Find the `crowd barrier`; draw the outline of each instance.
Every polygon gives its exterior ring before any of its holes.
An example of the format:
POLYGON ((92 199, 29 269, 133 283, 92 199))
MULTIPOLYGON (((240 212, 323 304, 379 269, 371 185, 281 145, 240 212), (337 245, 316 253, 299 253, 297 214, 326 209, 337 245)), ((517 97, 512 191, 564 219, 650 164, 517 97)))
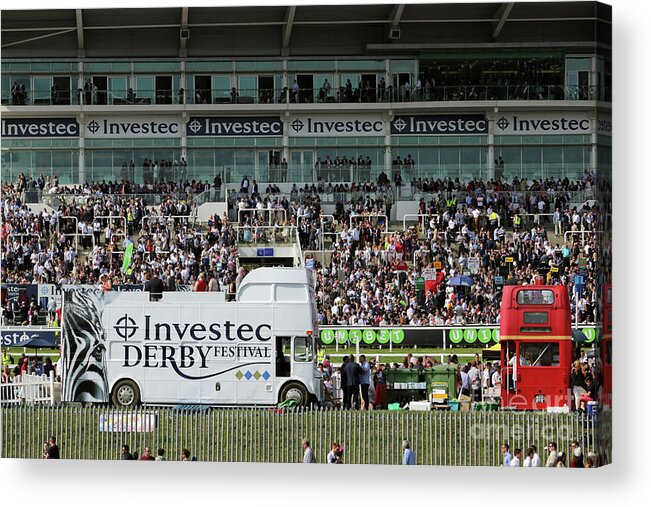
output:
POLYGON ((63 459, 118 460, 123 443, 128 444, 131 451, 140 455, 146 445, 154 450, 164 448, 167 460, 178 460, 182 448, 187 448, 198 461, 233 462, 300 463, 302 455, 301 439, 306 437, 310 440, 317 462, 324 463, 333 441, 344 445, 343 462, 349 464, 401 464, 401 441, 408 439, 415 453, 417 464, 444 466, 497 466, 502 460, 500 445, 506 441, 514 449, 536 445, 544 464, 547 442, 556 441, 560 451, 569 452, 571 439, 578 440, 585 453, 595 452, 601 465, 610 462, 610 412, 604 412, 597 418, 583 415, 536 412, 470 412, 344 411, 324 409, 289 412, 264 408, 213 409, 198 407, 187 409, 144 407, 129 410, 104 407, 65 406, 55 407, 6 407, 2 409, 2 458, 41 458, 43 441, 55 434, 63 459))

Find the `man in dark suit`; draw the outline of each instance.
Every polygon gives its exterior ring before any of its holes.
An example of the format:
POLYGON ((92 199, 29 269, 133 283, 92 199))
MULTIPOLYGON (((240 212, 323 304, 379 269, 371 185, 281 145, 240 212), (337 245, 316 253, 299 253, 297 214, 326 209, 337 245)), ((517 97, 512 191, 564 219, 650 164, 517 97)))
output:
POLYGON ((147 272, 146 277, 145 275, 146 280, 144 286, 144 291, 150 292, 150 300, 155 301, 159 301, 162 297, 162 293, 164 290, 164 285, 158 276, 158 272, 154 272, 153 276, 151 272, 147 272))

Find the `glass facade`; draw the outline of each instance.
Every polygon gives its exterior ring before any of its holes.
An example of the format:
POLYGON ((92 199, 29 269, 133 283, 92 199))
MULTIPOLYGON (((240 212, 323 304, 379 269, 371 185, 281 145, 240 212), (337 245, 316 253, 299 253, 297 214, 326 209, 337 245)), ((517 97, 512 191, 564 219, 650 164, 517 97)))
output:
POLYGON ((88 104, 115 104, 136 103, 140 100, 156 103, 216 103, 237 101, 230 95, 234 87, 242 103, 389 101, 505 100, 610 100, 611 61, 593 54, 566 55, 560 50, 502 52, 496 51, 425 53, 419 58, 385 59, 293 59, 196 61, 192 60, 134 61, 91 60, 54 62, 8 61, 2 63, 2 103, 16 105, 46 105, 52 103, 50 92, 55 83, 66 104, 79 104, 80 98, 88 104), (25 103, 11 95, 11 85, 15 82, 24 85, 27 95, 25 103), (96 99, 77 93, 88 80, 97 87, 96 99), (318 95, 326 78, 332 86, 328 98, 318 95), (290 93, 295 80, 300 90, 296 97, 290 93), (348 79, 355 93, 344 93, 348 79), (135 97, 127 95, 128 89, 134 89, 135 97), (108 95, 109 100, 103 100, 101 95, 108 95), (386 87, 379 86, 382 79, 386 87))
MULTIPOLYGON (((324 110, 324 116, 346 121, 359 116, 362 102, 452 100, 460 101, 503 98, 516 102, 520 99, 594 100, 593 87, 609 86, 610 60, 594 54, 565 55, 561 50, 536 52, 470 52, 422 53, 419 58, 365 58, 201 60, 126 61, 94 60, 49 62, 2 61, 1 96, 3 105, 91 105, 210 104, 202 113, 185 112, 185 119, 193 114, 219 115, 214 104, 243 104, 236 114, 255 116, 267 114, 283 115, 287 107, 291 117, 305 115, 285 103, 350 103, 349 109, 324 110), (256 104, 278 104, 282 109, 258 114, 256 104), (490 86, 509 91, 505 96, 488 93, 490 86), (24 94, 15 94, 14 82, 24 87, 24 94), (536 92, 536 84, 545 88, 536 92)), ((537 135, 495 135, 490 143, 487 129, 480 135, 419 135, 395 131, 391 120, 384 120, 385 135, 362 137, 349 132, 333 137, 292 137, 286 117, 283 136, 191 137, 180 133, 177 138, 159 139, 28 139, 2 138, 2 179, 13 179, 18 172, 57 174, 61 182, 78 182, 80 173, 89 180, 122 178, 122 164, 131 160, 140 168, 144 160, 179 160, 183 154, 188 162, 188 178, 211 180, 220 173, 224 182, 237 182, 246 175, 260 182, 351 181, 376 180, 380 172, 401 171, 403 181, 419 178, 490 178, 492 173, 504 178, 577 178, 598 166, 610 168, 611 137, 598 135, 598 142, 586 131, 579 135, 555 135, 550 130, 537 135), (318 164, 327 161, 361 160, 371 164, 318 164), (411 167, 392 163, 410 157, 416 162, 411 167), (488 158, 501 159, 493 173, 493 162, 488 158), (79 145, 86 147, 80 157, 79 145)), ((528 106, 518 113, 533 123, 539 115, 559 118, 566 113, 528 106)), ((484 104, 468 113, 461 102, 458 110, 446 114, 459 115, 491 112, 484 104)), ((397 105, 378 109, 377 113, 413 114, 397 105)), ((424 104, 417 114, 444 114, 424 104)), ((141 169, 129 176, 142 181, 141 169)), ((71 109, 70 117, 77 116, 78 109, 71 109)))
POLYGON ((504 162, 504 170, 503 177, 510 181, 513 177, 533 179, 560 178, 579 179, 586 173, 590 171, 591 140, 589 135, 567 135, 563 136, 495 136, 495 159, 501 157, 504 162))

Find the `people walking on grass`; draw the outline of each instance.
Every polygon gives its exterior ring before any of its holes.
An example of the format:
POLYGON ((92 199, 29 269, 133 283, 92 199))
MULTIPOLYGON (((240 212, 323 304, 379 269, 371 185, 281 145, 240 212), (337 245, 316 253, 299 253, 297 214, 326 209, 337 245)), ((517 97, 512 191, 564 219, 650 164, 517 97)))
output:
POLYGON ((309 439, 303 437, 302 444, 303 450, 304 450, 302 462, 305 463, 316 463, 316 461, 312 448, 311 448, 309 439))
POLYGON ((404 440, 402 446, 403 449, 402 462, 403 465, 416 465, 416 461, 414 451, 410 448, 410 444, 408 440, 404 440))
POLYGON ((143 455, 138 459, 141 461, 154 461, 155 459, 149 447, 145 447, 143 455))
POLYGON ((121 459, 124 460, 133 460, 135 459, 133 455, 129 452, 129 447, 126 443, 122 446, 121 453, 121 459))
POLYGON ((60 455, 59 448, 56 442, 56 436, 51 436, 46 444, 44 442, 43 449, 44 447, 43 458, 46 459, 60 459, 60 455))

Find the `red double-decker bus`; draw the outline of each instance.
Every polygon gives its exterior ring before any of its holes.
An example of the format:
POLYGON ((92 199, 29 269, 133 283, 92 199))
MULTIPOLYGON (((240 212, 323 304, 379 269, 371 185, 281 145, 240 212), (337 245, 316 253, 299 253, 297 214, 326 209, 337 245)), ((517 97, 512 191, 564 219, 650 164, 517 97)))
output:
POLYGON ((604 285, 603 291, 602 312, 602 323, 601 358, 602 380, 602 404, 609 407, 612 407, 612 285, 609 283, 604 285))
POLYGON ((512 286, 503 286, 503 292, 500 321, 501 364, 502 368, 501 391, 501 406, 527 410, 538 410, 550 407, 571 407, 570 386, 571 365, 573 351, 570 302, 567 289, 564 285, 546 286, 542 285, 512 286))

